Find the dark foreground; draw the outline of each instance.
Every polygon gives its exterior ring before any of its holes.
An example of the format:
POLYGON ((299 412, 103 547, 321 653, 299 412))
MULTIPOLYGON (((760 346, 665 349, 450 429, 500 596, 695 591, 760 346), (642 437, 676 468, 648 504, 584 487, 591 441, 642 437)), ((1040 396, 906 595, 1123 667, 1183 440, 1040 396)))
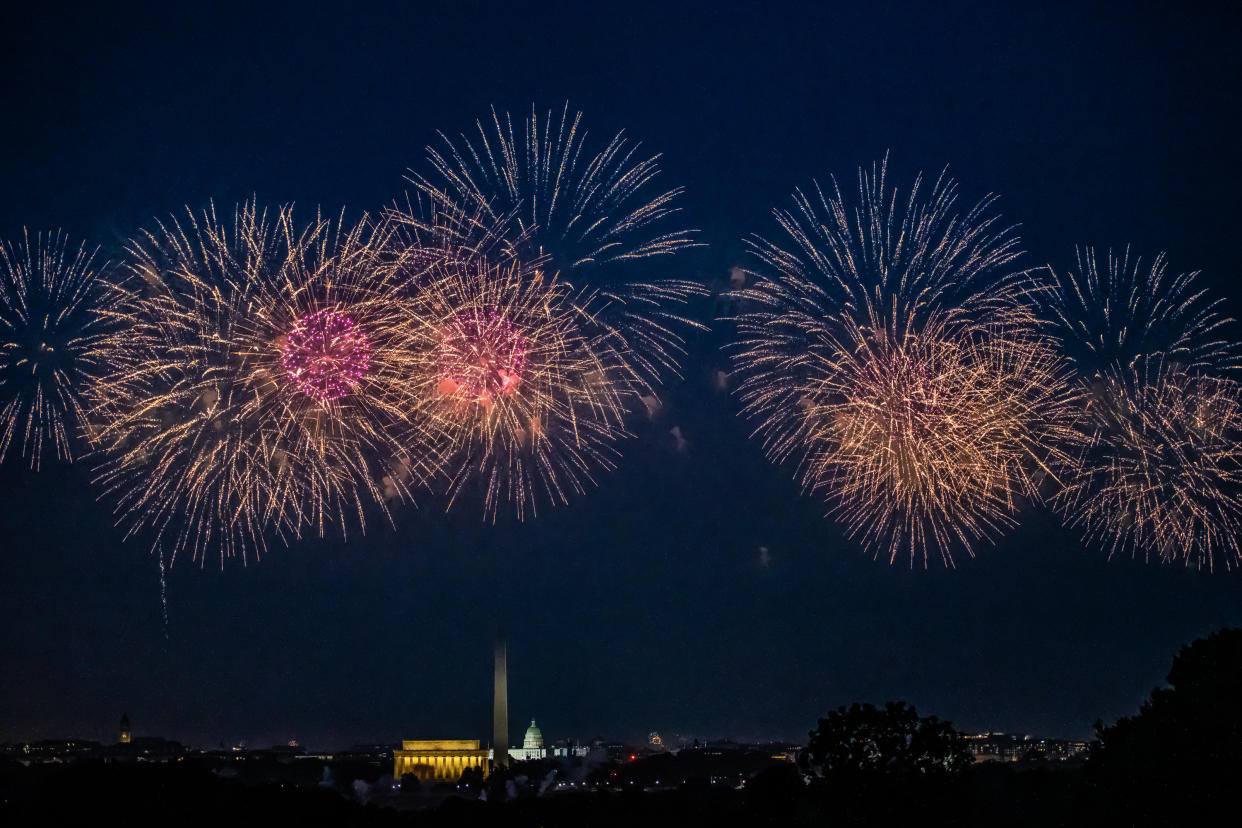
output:
POLYGON ((1088 770, 1049 767, 1020 770, 1001 764, 975 766, 957 779, 929 784, 806 784, 793 765, 773 768, 755 777, 741 790, 689 779, 675 790, 576 792, 490 803, 450 796, 421 811, 400 811, 400 801, 364 805, 335 791, 276 784, 246 784, 185 762, 163 765, 85 763, 26 767, 16 763, 0 768, 0 825, 88 824, 118 817, 127 825, 285 824, 339 826, 647 826, 729 825, 952 826, 1179 825, 1209 803, 1184 803, 1176 792, 1149 791, 1139 798, 1094 779, 1088 770))

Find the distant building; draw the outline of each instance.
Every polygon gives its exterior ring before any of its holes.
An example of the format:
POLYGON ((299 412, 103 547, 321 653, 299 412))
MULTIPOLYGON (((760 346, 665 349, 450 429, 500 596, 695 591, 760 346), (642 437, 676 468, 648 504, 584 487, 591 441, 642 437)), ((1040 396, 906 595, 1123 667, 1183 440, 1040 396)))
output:
POLYGON ((1083 741, 1056 739, 1041 739, 1026 735, 1009 734, 1000 732, 987 732, 965 736, 967 745, 976 762, 1016 762, 1067 761, 1083 758, 1089 749, 1089 744, 1083 741))
POLYGON ((531 723, 524 736, 523 749, 544 749, 544 742, 541 730, 536 726, 536 722, 533 718, 531 723))
POLYGON ((402 741, 402 748, 393 752, 394 776, 397 780, 408 773, 423 781, 456 781, 466 769, 479 768, 485 776, 493 769, 508 767, 510 760, 526 761, 556 757, 585 757, 589 751, 582 746, 547 747, 542 733, 534 719, 526 730, 521 747, 495 748, 508 743, 507 654, 507 642, 502 633, 497 634, 494 651, 493 748, 482 748, 478 740, 424 740, 402 741))
MULTIPOLYGON (((545 742, 541 731, 533 718, 531 724, 526 731, 522 747, 510 747, 507 751, 508 758, 513 761, 528 761, 551 758, 566 757, 586 757, 589 753, 591 748, 567 742, 562 742, 555 746, 547 746, 545 742)), ((494 759, 494 750, 489 752, 489 759, 494 759)))
POLYGON ((99 742, 71 739, 69 740, 46 740, 18 745, 10 754, 24 765, 71 762, 86 759, 95 759, 100 757, 106 749, 99 742))
MULTIPOLYGON (((498 631, 494 648, 494 694, 493 717, 493 747, 508 746, 507 666, 507 641, 503 633, 498 631)), ((497 768, 508 767, 508 753, 494 751, 493 760, 497 768)))
MULTIPOLYGON (((446 740, 403 740, 401 749, 393 751, 394 776, 397 780, 410 773, 421 781, 457 781, 465 770, 478 768, 485 777, 494 767, 506 767, 509 757, 503 752, 498 760, 494 760, 493 751, 482 747, 479 740, 450 739, 446 740)), ((494 647, 494 681, 493 738, 500 744, 507 742, 508 726, 507 691, 507 643, 502 633, 498 632, 494 647)))
POLYGON ((457 781, 467 769, 477 768, 486 776, 489 769, 489 750, 481 747, 479 740, 404 740, 401 749, 394 751, 394 778, 399 779, 406 774, 412 774, 421 781, 457 781))
POLYGON ((531 723, 526 731, 521 748, 509 748, 508 753, 510 759, 517 761, 526 761, 546 758, 549 750, 545 749, 543 735, 533 718, 531 723))
POLYGON ((123 713, 120 721, 119 732, 119 738, 118 740, 120 744, 130 744, 132 741, 132 730, 130 722, 128 718, 127 713, 123 713))
POLYGON ((190 752, 186 747, 178 742, 154 736, 134 737, 127 742, 117 745, 106 751, 105 761, 169 762, 177 760, 190 752))

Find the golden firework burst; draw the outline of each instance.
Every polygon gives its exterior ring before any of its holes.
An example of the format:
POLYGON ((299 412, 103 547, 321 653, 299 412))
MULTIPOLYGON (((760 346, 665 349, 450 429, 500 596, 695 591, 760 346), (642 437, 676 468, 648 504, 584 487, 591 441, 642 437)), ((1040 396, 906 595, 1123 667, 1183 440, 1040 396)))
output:
POLYGON ((536 513, 540 503, 564 503, 593 483, 595 473, 615 467, 618 441, 627 435, 624 420, 641 395, 651 394, 660 374, 675 369, 682 343, 670 320, 685 321, 665 308, 700 291, 694 284, 669 282, 604 292, 575 289, 570 283, 512 258, 496 264, 481 258, 443 257, 421 274, 413 291, 414 349, 424 360, 409 385, 416 414, 412 419, 417 434, 442 433, 448 436, 443 456, 450 458, 450 505, 468 489, 478 488, 485 516, 495 519, 499 505, 509 501, 520 519, 536 513))
POLYGON ((1242 351, 1237 342, 1234 321, 1224 316, 1222 302, 1200 283, 1197 272, 1171 274, 1164 253, 1147 262, 1129 251, 1100 258, 1090 246, 1078 249, 1075 267, 1050 279, 1050 289, 1040 297, 1050 328, 1076 364, 1085 404, 1075 423, 1077 443, 1059 474, 1065 484, 1054 502, 1065 521, 1112 555, 1127 551, 1146 560, 1179 561, 1200 568, 1231 567, 1238 562, 1238 482, 1239 390, 1233 375, 1242 365, 1242 351))
POLYGON ((476 122, 477 136, 460 135, 455 141, 441 132, 443 147, 428 149, 432 175, 412 173, 409 181, 433 203, 486 217, 492 226, 505 228, 510 254, 529 262, 540 260, 553 269, 567 272, 593 266, 670 254, 694 245, 694 231, 678 226, 680 188, 664 189, 657 185, 660 156, 639 154, 640 147, 621 132, 597 149, 582 124, 582 113, 571 113, 567 104, 558 116, 550 110, 541 118, 535 110, 515 127, 512 115, 492 110, 490 122, 476 122))
POLYGON ((1065 271, 1049 271, 1049 289, 1040 296, 1046 318, 1084 378, 1151 358, 1165 359, 1194 370, 1231 371, 1242 367, 1242 349, 1238 347, 1234 320, 1223 315, 1223 299, 1213 297, 1199 280, 1199 272, 1170 273, 1166 254, 1158 253, 1148 263, 1127 248, 1119 255, 1109 251, 1101 260, 1092 246, 1077 249, 1075 266, 1065 271))
POLYGON ((519 518, 535 514, 539 503, 562 504, 594 482, 595 475, 616 465, 618 441, 627 436, 625 419, 643 397, 652 400, 662 379, 675 374, 684 351, 680 330, 699 326, 678 311, 687 301, 706 292, 700 284, 676 279, 588 288, 569 281, 590 267, 660 257, 693 245, 693 231, 676 227, 678 190, 657 188, 658 156, 642 157, 622 133, 595 151, 578 115, 565 110, 559 116, 531 114, 516 133, 511 117, 493 111, 490 128, 479 122, 477 138, 446 139, 443 150, 429 149, 432 175, 411 174, 417 198, 388 212, 394 240, 392 265, 416 309, 423 368, 413 388, 419 428, 449 434, 444 453, 450 460, 449 504, 477 488, 485 516, 495 519, 500 503, 510 502, 519 518))
POLYGON ((1115 554, 1120 552, 1212 570, 1219 566, 1230 569, 1242 563, 1238 542, 1242 524, 1242 388, 1233 380, 1215 377, 1157 358, 1102 372, 1089 385, 1089 401, 1077 423, 1087 441, 1061 474, 1066 484, 1055 500, 1070 526, 1080 527, 1087 538, 1115 554))
POLYGON ((97 476, 132 533, 145 528, 198 558, 217 551, 222 558, 264 550, 267 537, 296 538, 308 525, 322 535, 334 523, 343 533, 353 521, 365 529, 368 505, 388 515, 387 502, 408 496, 434 472, 437 458, 427 449, 435 440, 400 446, 392 435, 406 421, 407 378, 418 357, 410 350, 411 308, 382 276, 383 230, 364 219, 351 227, 319 218, 300 228, 288 208, 269 214, 248 203, 222 222, 211 208, 199 217, 189 212, 130 243, 114 286, 113 334, 98 345, 95 358, 108 370, 92 385, 92 415, 102 459, 97 476))
POLYGON ((1037 498, 1053 454, 1062 453, 1075 398, 1063 361, 1029 309, 1029 299, 1041 286, 1032 275, 1012 271, 1018 239, 987 213, 993 199, 985 199, 962 215, 955 212, 956 184, 942 175, 924 200, 917 181, 901 210, 896 192, 886 187, 886 164, 859 172, 859 205, 851 207, 834 181, 830 190, 796 191, 794 211, 775 211, 787 241, 752 240, 760 265, 747 275, 753 282, 732 294, 740 306, 735 358, 744 413, 756 422, 756 433, 773 461, 793 460, 804 488, 824 495, 852 534, 877 555, 927 563, 933 553, 950 566, 955 548, 970 553, 978 541, 995 539, 1026 501, 1037 498))

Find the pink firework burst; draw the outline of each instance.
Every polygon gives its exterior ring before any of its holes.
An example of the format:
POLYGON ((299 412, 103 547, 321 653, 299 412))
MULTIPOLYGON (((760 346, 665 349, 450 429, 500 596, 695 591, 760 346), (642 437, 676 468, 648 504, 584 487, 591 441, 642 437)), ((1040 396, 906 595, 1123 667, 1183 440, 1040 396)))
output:
POLYGON ((486 404, 498 398, 513 394, 521 384, 527 363, 528 344, 521 332, 506 316, 494 310, 471 310, 459 314, 444 327, 439 356, 441 378, 438 389, 442 395, 460 394, 469 399, 486 404))
POLYGON ((367 338, 350 317, 338 310, 324 309, 303 316, 296 320, 281 344, 282 366, 301 392, 322 401, 338 400, 354 392, 370 367, 371 351, 367 338))

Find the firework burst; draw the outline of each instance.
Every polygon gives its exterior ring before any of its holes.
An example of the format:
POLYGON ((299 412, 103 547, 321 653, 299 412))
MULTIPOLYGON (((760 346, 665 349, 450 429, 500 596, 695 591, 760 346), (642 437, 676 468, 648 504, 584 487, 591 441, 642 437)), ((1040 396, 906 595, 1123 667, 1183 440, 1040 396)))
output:
POLYGON ((659 372, 674 367, 682 345, 668 321, 679 318, 662 310, 669 303, 698 293, 696 286, 678 283, 639 286, 611 292, 584 291, 513 258, 501 263, 445 257, 423 274, 415 291, 416 351, 425 355, 424 370, 417 372, 410 389, 415 400, 417 433, 438 432, 448 436, 444 455, 450 458, 450 505, 469 489, 480 492, 485 515, 494 519, 501 503, 510 502, 519 520, 536 513, 540 503, 564 503, 594 482, 594 474, 615 467, 618 441, 627 435, 623 419, 642 394, 650 394, 659 372))
POLYGON ((1195 370, 1228 371, 1242 367, 1242 353, 1229 330, 1234 321, 1222 315, 1222 300, 1213 298, 1197 281, 1198 272, 1169 274, 1166 255, 1158 253, 1148 265, 1127 248, 1119 257, 1110 250, 1101 262, 1091 246, 1078 249, 1075 268, 1051 275, 1050 289, 1041 299, 1046 317, 1082 376, 1089 377, 1101 371, 1123 368, 1140 359, 1160 358, 1195 370))
POLYGON ((400 447, 391 435, 405 424, 407 378, 416 358, 409 349, 411 309, 382 278, 377 251, 383 247, 382 231, 364 219, 350 230, 319 218, 300 229, 287 208, 271 216, 246 204, 225 224, 211 211, 171 222, 129 245, 116 287, 115 334, 100 344, 97 357, 110 370, 95 383, 91 395, 103 458, 97 479, 114 498, 131 534, 149 526, 157 542, 168 537, 174 552, 188 549, 197 559, 217 550, 222 558, 264 549, 268 536, 297 537, 308 525, 321 535, 334 523, 344 532, 354 519, 364 528, 368 503, 387 513, 387 501, 407 496, 434 471, 435 461, 422 444, 400 447))
POLYGON ((1101 262, 1090 247, 1079 249, 1075 268, 1056 278, 1043 302, 1050 325, 1077 366, 1086 403, 1075 423, 1079 444, 1058 472, 1065 485, 1054 501, 1065 521, 1112 555, 1123 553, 1212 570, 1220 564, 1228 569, 1238 564, 1240 433, 1239 385, 1226 377, 1242 366, 1242 352, 1232 334, 1233 321, 1222 315, 1221 303, 1197 283, 1197 273, 1170 274, 1163 253, 1147 265, 1127 249, 1120 257, 1111 253, 1101 262))
POLYGON ((516 132, 510 116, 492 112, 491 127, 479 122, 477 138, 445 139, 443 150, 429 149, 432 176, 412 175, 418 202, 388 212, 394 240, 393 267, 417 310, 424 369, 412 385, 416 399, 418 431, 441 431, 448 435, 444 455, 450 458, 450 506, 467 490, 478 491, 486 517, 495 518, 501 503, 511 502, 518 519, 535 513, 540 503, 562 504, 594 482, 596 473, 615 467, 626 415, 645 397, 651 399, 661 378, 676 373, 684 344, 677 331, 696 324, 670 309, 706 292, 700 285, 676 280, 615 286, 603 291, 576 287, 565 278, 591 266, 631 262, 672 253, 693 245, 692 231, 676 228, 678 190, 657 188, 658 157, 645 157, 620 133, 594 155, 580 117, 565 109, 559 117, 531 115, 516 132))
POLYGON ((43 457, 53 455, 66 462, 73 459, 72 439, 83 424, 81 395, 93 363, 88 353, 104 332, 94 312, 100 297, 93 268, 94 253, 81 246, 71 249, 65 236, 59 232, 36 236, 33 246, 27 233, 17 245, 0 244, 0 261, 3 265, 0 288, 0 461, 12 450, 28 458, 32 468, 38 469, 43 457))
POLYGON ((1232 380, 1212 377, 1157 358, 1102 372, 1090 385, 1089 403, 1078 423, 1088 440, 1064 475, 1067 485, 1058 495, 1058 504, 1070 524, 1113 554, 1124 552, 1210 570, 1222 565, 1227 570, 1241 564, 1238 542, 1242 518, 1242 387, 1232 380))
POLYGON ((358 392, 363 380, 370 375, 371 347, 369 339, 354 320, 344 311, 330 307, 317 310, 295 319, 279 346, 282 367, 299 392, 322 402, 336 401, 358 392))
POLYGON ((682 188, 664 190, 657 185, 659 156, 646 156, 620 131, 596 153, 581 122, 581 113, 570 114, 567 104, 558 117, 550 111, 541 119, 534 110, 516 129, 511 115, 493 110, 490 123, 477 122, 477 136, 460 135, 456 142, 441 133, 443 148, 428 148, 433 176, 413 175, 409 180, 434 203, 485 217, 492 226, 505 228, 510 254, 529 262, 539 260, 556 270, 568 272, 590 266, 667 254, 694 245, 692 231, 675 226, 680 209, 674 205, 682 188))
POLYGON ((1046 342, 1000 330, 980 330, 969 336, 951 336, 933 326, 915 336, 867 335, 857 341, 858 350, 843 357, 821 394, 819 406, 805 412, 817 428, 811 442, 819 448, 807 463, 808 480, 828 493, 850 533, 878 554, 886 552, 891 563, 901 553, 928 564, 928 549, 937 549, 945 565, 952 565, 950 550, 993 538, 1014 524, 1019 506, 1039 497, 1038 487, 1057 444, 1049 433, 1063 431, 1071 420, 1073 397, 1067 392, 1063 361, 1046 342))
POLYGON ((896 193, 885 186, 885 164, 859 173, 859 206, 850 207, 834 180, 830 191, 795 192, 795 210, 774 212, 789 242, 752 241, 762 267, 749 275, 755 283, 736 292, 740 340, 734 352, 743 407, 772 461, 793 461, 804 488, 824 495, 850 532, 877 556, 928 561, 933 552, 951 566, 952 552, 995 537, 1014 522, 1015 511, 1035 496, 1062 442, 1053 438, 1067 433, 1075 398, 1062 361, 1027 308, 1029 295, 1040 287, 1029 275, 1013 273, 1009 267, 1017 255, 1017 238, 986 213, 993 200, 987 198, 963 215, 954 212, 956 186, 942 175, 924 200, 917 181, 901 211, 896 193))

